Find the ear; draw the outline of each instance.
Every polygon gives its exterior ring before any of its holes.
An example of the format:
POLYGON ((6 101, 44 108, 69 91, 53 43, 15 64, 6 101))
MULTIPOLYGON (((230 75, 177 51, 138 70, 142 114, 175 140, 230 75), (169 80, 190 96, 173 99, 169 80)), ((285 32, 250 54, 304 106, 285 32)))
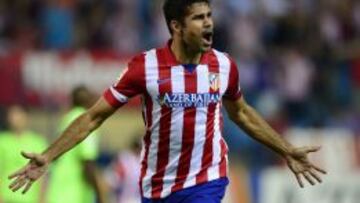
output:
POLYGON ((180 22, 175 20, 172 20, 170 24, 172 30, 174 34, 176 33, 180 33, 181 31, 182 26, 180 22))

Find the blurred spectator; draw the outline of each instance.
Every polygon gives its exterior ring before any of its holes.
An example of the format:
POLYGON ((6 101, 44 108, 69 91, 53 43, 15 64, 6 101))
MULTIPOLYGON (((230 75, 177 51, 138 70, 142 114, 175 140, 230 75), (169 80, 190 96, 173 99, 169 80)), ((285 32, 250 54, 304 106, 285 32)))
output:
POLYGON ((247 55, 251 56, 255 56, 259 53, 260 53, 262 46, 261 48, 259 33, 257 25, 255 19, 249 17, 245 17, 237 16, 237 20, 232 23, 233 26, 231 34, 232 34, 232 40, 233 42, 232 51, 239 56, 247 55))
POLYGON ((280 81, 280 88, 284 97, 286 107, 291 124, 298 124, 303 125, 308 115, 307 102, 308 102, 311 90, 313 78, 314 78, 314 68, 312 63, 301 53, 297 50, 293 49, 289 49, 285 54, 283 60, 283 72, 280 81))
POLYGON ((117 13, 109 20, 111 20, 109 32, 113 43, 113 48, 118 51, 122 53, 134 53, 140 49, 139 45, 141 36, 145 37, 146 39, 150 39, 144 32, 143 34, 139 33, 140 29, 138 20, 139 16, 137 12, 139 7, 138 4, 139 1, 125 0, 117 0, 117 13))
POLYGON ((39 26, 37 20, 39 12, 40 6, 39 1, 29 1, 15 0, 11 1, 7 0, 8 1, 1 1, 0 4, 0 52, 6 52, 10 50, 23 50, 32 49, 38 46, 38 41, 40 37, 40 31, 39 26))
MULTIPOLYGON (((93 132, 87 139, 54 163, 50 177, 48 199, 49 203, 61 203, 66 202, 87 203, 94 202, 97 198, 100 203, 105 203, 105 195, 101 178, 96 168, 95 162, 94 162, 98 155, 98 137, 97 132, 93 132)), ((86 111, 86 108, 90 107, 94 101, 94 96, 85 86, 79 86, 73 90, 71 97, 72 99, 72 103, 71 110, 64 116, 60 125, 60 130, 64 130, 70 123, 84 112, 86 111)))
POLYGON ((357 32, 357 37, 359 37, 360 35, 360 2, 356 1, 358 2, 355 2, 355 4, 353 8, 353 13, 352 13, 354 20, 354 25, 357 32))
POLYGON ((31 190, 23 196, 21 193, 13 193, 8 187, 10 182, 7 177, 17 168, 21 167, 23 165, 28 161, 19 155, 22 149, 26 152, 32 152, 41 153, 46 147, 46 141, 42 136, 28 129, 28 115, 24 108, 20 106, 15 105, 9 107, 7 113, 7 118, 8 130, 0 132, 0 181, 0 203, 39 203, 44 202, 44 181, 35 184, 31 190))
POLYGON ((261 0, 261 6, 262 10, 264 10, 266 15, 273 17, 277 17, 286 15, 289 12, 290 2, 289 2, 285 0, 261 0))
POLYGON ((122 150, 118 155, 114 161, 112 165, 112 169, 110 173, 108 173, 108 181, 112 188, 116 197, 115 198, 117 203, 135 203, 140 202, 141 198, 139 189, 138 185, 138 181, 140 174, 140 156, 141 146, 139 136, 135 136, 132 141, 128 150, 122 150))
POLYGON ((340 42, 341 44, 342 35, 340 27, 339 21, 334 14, 327 11, 326 11, 322 14, 321 15, 319 21, 320 31, 324 42, 331 46, 337 46, 340 42))
POLYGON ((4 107, 0 105, 0 132, 6 130, 6 119, 7 121, 6 116, 6 111, 4 107))
POLYGON ((68 49, 73 47, 74 38, 73 33, 74 35, 74 17, 72 5, 69 1, 55 0, 45 0, 46 4, 44 7, 41 18, 44 38, 44 47, 52 49, 68 49))

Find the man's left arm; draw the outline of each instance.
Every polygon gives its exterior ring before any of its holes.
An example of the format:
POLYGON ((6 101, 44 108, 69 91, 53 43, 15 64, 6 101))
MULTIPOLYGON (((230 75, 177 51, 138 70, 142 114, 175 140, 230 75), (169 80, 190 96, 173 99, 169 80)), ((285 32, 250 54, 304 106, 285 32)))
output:
POLYGON ((305 147, 297 148, 293 146, 279 135, 252 107, 247 104, 243 97, 239 97, 237 100, 225 99, 223 101, 225 107, 231 120, 244 130, 248 135, 276 152, 285 159, 289 167, 296 177, 300 187, 305 187, 302 181, 302 177, 306 179, 310 184, 315 185, 316 179, 320 184, 322 181, 318 173, 326 174, 326 171, 316 166, 309 161, 307 155, 309 153, 318 151, 321 147, 305 147))

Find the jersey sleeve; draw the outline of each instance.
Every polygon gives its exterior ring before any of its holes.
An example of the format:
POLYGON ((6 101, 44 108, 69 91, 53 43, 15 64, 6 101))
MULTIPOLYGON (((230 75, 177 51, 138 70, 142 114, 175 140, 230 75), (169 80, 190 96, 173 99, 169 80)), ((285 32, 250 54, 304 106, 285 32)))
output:
POLYGON ((129 99, 135 96, 144 92, 145 86, 144 60, 144 54, 142 54, 133 58, 128 64, 128 66, 124 70, 118 79, 116 83, 111 86, 104 92, 103 96, 108 103, 112 106, 116 108, 120 107, 128 102, 129 99))
POLYGON ((230 62, 230 66, 229 79, 228 86, 223 97, 226 99, 232 100, 236 100, 240 98, 242 95, 242 94, 239 81, 239 75, 238 68, 234 60, 229 57, 230 62))

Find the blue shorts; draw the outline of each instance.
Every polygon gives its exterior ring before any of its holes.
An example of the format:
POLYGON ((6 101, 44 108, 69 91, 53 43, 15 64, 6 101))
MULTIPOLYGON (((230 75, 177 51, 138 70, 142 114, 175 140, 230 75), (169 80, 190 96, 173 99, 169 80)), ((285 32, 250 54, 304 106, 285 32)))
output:
POLYGON ((219 179, 202 184, 187 188, 183 189, 184 190, 177 191, 171 194, 167 197, 163 199, 152 199, 142 198, 142 203, 220 203, 225 194, 227 184, 228 185, 229 181, 227 177, 219 179))

